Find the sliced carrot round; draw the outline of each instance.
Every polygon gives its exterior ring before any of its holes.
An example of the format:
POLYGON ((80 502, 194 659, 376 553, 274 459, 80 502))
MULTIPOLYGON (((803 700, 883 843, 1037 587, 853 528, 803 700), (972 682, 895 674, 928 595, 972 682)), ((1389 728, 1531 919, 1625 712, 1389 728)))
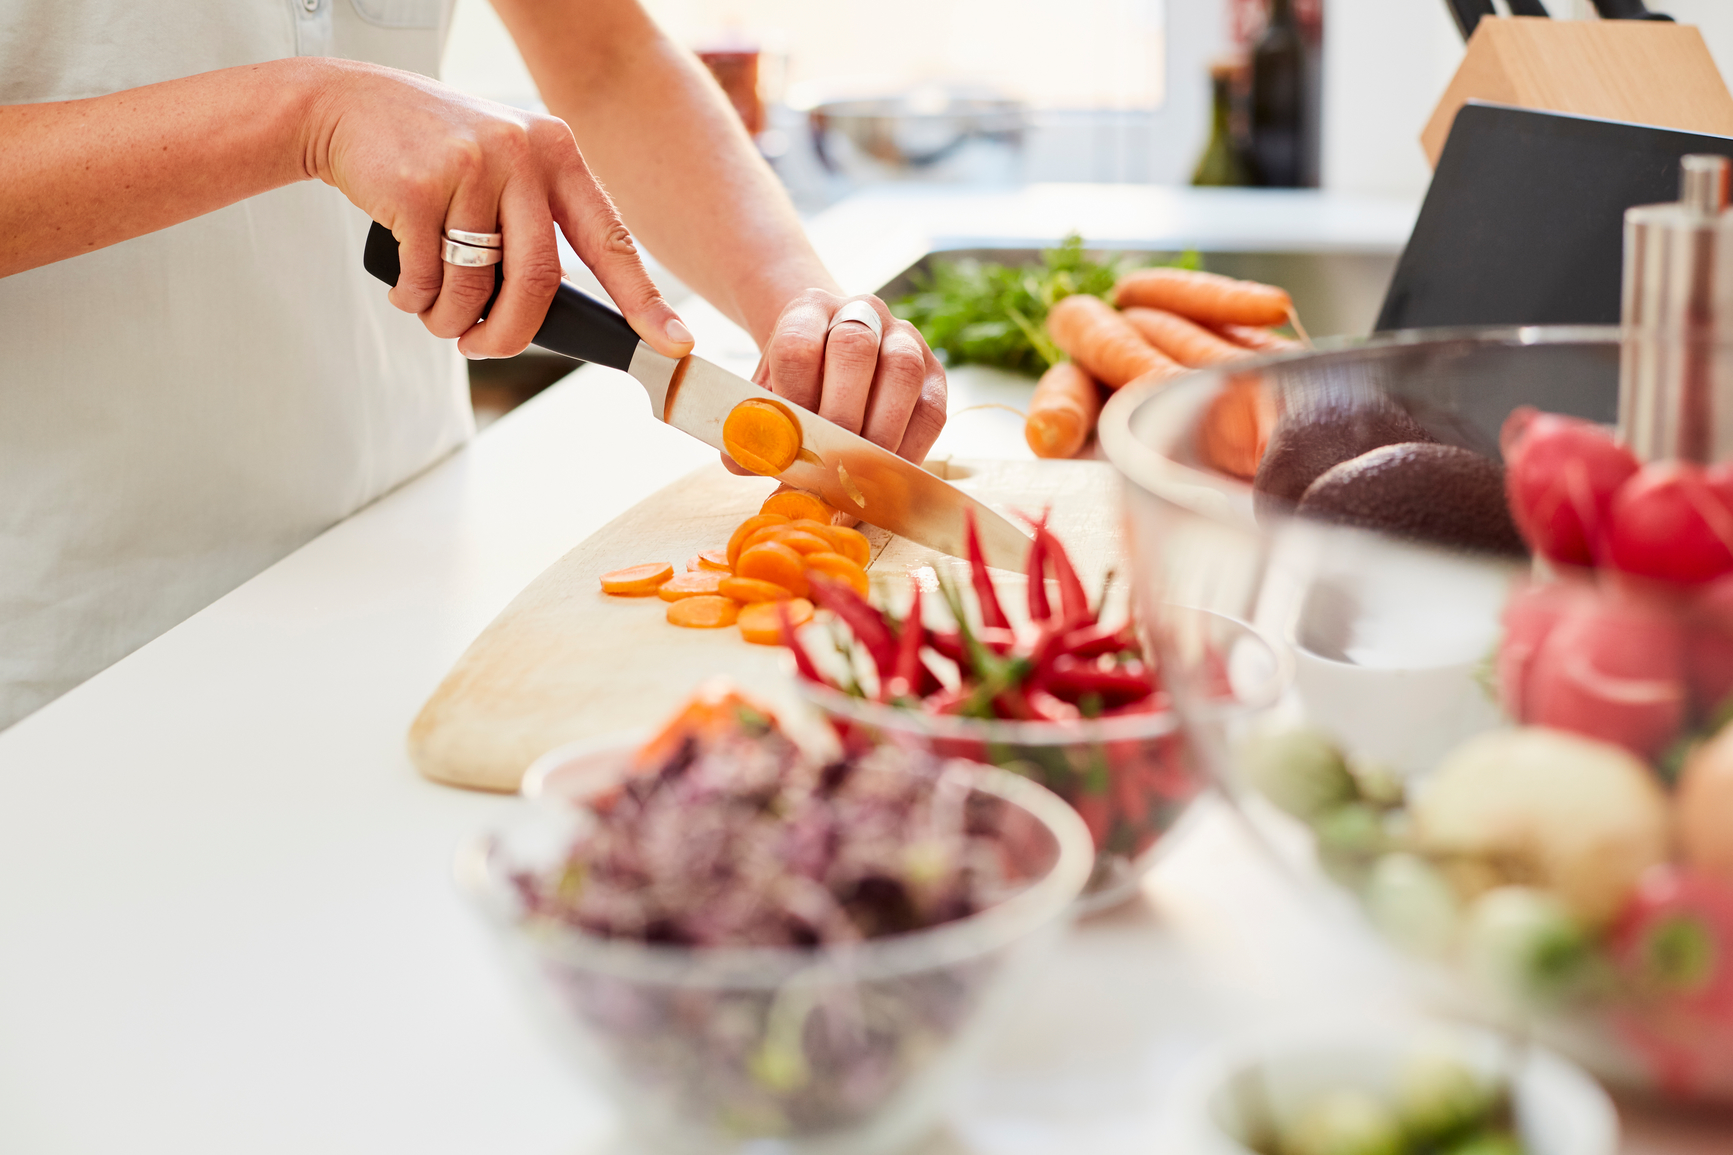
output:
POLYGON ((761 506, 761 513, 780 513, 793 520, 812 520, 828 526, 837 510, 813 494, 801 490, 785 489, 772 494, 761 506))
POLYGON ((743 603, 755 603, 790 599, 795 596, 791 591, 779 585, 759 579, 729 576, 721 581, 718 592, 722 595, 743 603))
POLYGON ((787 546, 774 542, 766 542, 749 547, 741 552, 735 570, 735 576, 763 580, 786 588, 798 596, 805 596, 808 588, 804 572, 806 568, 801 555, 787 546))
POLYGON ((697 560, 701 568, 714 570, 726 573, 731 571, 731 566, 725 549, 702 550, 697 556, 697 560))
POLYGON ((603 574, 600 579, 601 588, 606 593, 625 596, 648 596, 655 593, 660 585, 673 577, 673 566, 667 563, 649 563, 628 567, 603 574))
POLYGON ((781 615, 785 610, 792 628, 797 629, 811 620, 814 612, 812 603, 803 597, 785 601, 760 603, 746 606, 737 614, 742 637, 748 642, 765 645, 781 644, 781 615))
POLYGON ((710 570, 696 570, 679 575, 662 584, 655 592, 663 600, 672 602, 697 596, 717 594, 724 574, 710 570))
POLYGON ((757 514, 744 520, 733 532, 726 550, 726 560, 731 568, 737 564, 739 554, 745 547, 746 539, 765 526, 788 524, 790 519, 780 514, 757 514))
POLYGON ((864 569, 869 563, 871 556, 870 544, 864 534, 850 527, 838 526, 831 526, 829 535, 837 547, 835 551, 851 560, 864 569))
POLYGON ((803 555, 821 552, 835 552, 833 542, 826 536, 821 536, 789 528, 777 527, 769 531, 772 536, 768 539, 784 545, 803 555))
POLYGON ((721 628, 735 623, 740 610, 739 603, 728 598, 716 595, 702 595, 682 599, 669 605, 666 616, 670 624, 690 628, 721 628))
POLYGON ((838 553, 814 553, 805 556, 804 561, 809 572, 814 571, 842 581, 851 586, 863 597, 869 595, 870 581, 864 569, 848 558, 838 553))
POLYGON ((737 404, 723 422, 723 447, 735 462, 752 472, 772 476, 779 474, 793 464, 801 448, 801 432, 796 420, 781 406, 771 401, 753 398, 737 404))

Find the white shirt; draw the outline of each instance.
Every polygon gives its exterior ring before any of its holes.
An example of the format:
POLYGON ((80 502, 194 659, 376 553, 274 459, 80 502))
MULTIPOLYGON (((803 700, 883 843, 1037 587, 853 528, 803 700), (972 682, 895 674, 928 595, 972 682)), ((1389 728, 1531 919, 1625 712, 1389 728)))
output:
MULTIPOLYGON (((473 430, 461 357, 389 301, 360 263, 368 219, 332 187, 307 182, 282 188, 175 227, 0 280, 0 729, 41 706, 153 638, 465 442, 473 430)), ((452 0, 0 0, 0 104, 79 99, 216 69, 303 54, 345 56, 435 74, 452 0)))

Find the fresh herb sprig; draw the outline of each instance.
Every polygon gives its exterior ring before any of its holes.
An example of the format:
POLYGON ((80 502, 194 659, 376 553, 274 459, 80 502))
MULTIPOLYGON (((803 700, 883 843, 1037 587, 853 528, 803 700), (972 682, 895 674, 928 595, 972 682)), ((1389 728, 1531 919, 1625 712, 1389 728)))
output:
POLYGON ((1036 376, 1064 357, 1043 330, 1047 312, 1058 299, 1082 292, 1108 298, 1119 276, 1133 268, 1154 265, 1200 268, 1200 260, 1194 251, 1170 260, 1152 260, 1140 255, 1118 255, 1100 263, 1085 255, 1081 235, 1072 233, 1055 248, 1043 251, 1040 265, 1011 266, 969 258, 933 262, 931 274, 915 273, 917 291, 891 304, 894 314, 915 324, 930 346, 951 365, 973 362, 1036 376))

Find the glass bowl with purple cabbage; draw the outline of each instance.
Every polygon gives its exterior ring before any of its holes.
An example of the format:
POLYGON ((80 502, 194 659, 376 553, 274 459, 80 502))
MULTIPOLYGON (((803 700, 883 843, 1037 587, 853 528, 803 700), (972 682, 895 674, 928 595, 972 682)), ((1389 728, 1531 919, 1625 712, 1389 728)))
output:
POLYGON ((622 1125, 650 1150, 684 1152, 759 1150, 847 1155, 895 1151, 932 1129, 954 1080, 1010 1008, 1018 987, 1056 942, 1091 870, 1089 831, 1067 804, 1035 783, 992 768, 890 747, 854 754, 818 756, 791 739, 768 712, 731 690, 710 686, 651 739, 570 748, 544 756, 527 779, 540 804, 516 824, 472 841, 459 855, 458 876, 500 935, 535 1014, 619 1106, 622 1125))

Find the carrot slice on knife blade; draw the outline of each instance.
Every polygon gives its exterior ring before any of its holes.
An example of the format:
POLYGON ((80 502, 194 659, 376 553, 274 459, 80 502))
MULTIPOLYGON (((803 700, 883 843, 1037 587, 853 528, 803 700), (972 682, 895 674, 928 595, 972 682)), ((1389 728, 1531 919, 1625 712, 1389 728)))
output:
POLYGON ((737 404, 723 422, 723 447, 735 462, 752 472, 773 476, 779 474, 793 464, 801 448, 801 433, 795 419, 776 403, 753 398, 737 404))
POLYGON ((600 579, 601 587, 605 593, 626 596, 648 596, 654 594, 661 585, 673 577, 673 566, 667 563, 649 563, 628 567, 603 574, 600 579))

